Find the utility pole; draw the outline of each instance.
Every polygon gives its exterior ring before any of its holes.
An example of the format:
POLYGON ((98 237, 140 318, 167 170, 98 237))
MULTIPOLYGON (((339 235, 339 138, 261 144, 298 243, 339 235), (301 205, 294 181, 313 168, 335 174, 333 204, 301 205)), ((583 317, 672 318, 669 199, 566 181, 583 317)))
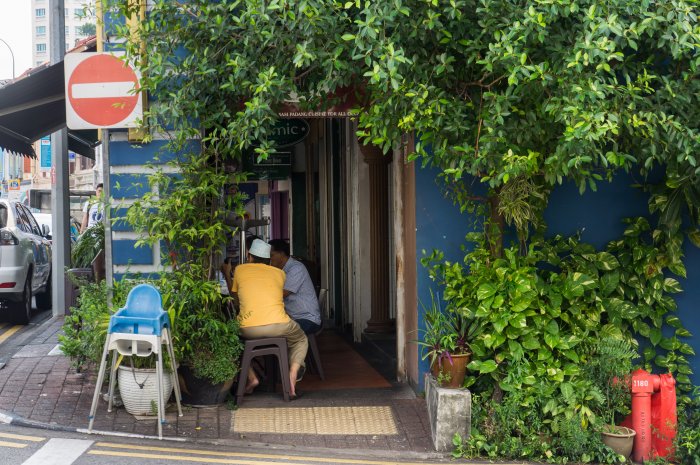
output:
MULTIPOLYGON (((52 223, 52 275, 51 279, 52 293, 52 312, 54 316, 64 315, 66 303, 65 294, 65 271, 70 265, 70 239, 69 222, 70 208, 68 146, 67 129, 64 128, 52 134, 51 138, 52 148, 51 173, 52 184, 51 191, 52 223)), ((54 65, 63 61, 65 53, 65 9, 64 0, 49 0, 50 28, 50 64, 54 65)))

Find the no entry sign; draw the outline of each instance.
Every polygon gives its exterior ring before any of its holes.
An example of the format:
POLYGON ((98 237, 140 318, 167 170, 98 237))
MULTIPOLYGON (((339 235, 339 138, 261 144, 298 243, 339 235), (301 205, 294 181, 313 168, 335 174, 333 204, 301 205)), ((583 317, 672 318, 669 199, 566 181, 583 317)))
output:
POLYGON ((64 60, 66 107, 66 121, 69 129, 122 128, 137 126, 136 121, 142 117, 142 101, 141 92, 137 92, 139 85, 139 78, 137 72, 114 53, 72 53, 66 55, 64 60))

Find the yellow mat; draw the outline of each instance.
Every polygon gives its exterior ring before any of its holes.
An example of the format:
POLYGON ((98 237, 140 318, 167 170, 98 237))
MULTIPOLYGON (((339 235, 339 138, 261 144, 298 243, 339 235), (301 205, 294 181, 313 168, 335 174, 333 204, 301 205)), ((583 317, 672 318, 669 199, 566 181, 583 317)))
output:
POLYGON ((274 408, 243 408, 233 412, 232 427, 233 432, 275 433, 337 435, 396 435, 397 431, 392 412, 390 406, 350 406, 346 407, 274 408))

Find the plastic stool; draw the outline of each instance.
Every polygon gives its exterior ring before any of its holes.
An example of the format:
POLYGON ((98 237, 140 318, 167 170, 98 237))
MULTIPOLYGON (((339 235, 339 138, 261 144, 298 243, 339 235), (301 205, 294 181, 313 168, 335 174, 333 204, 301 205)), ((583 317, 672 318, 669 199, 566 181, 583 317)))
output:
POLYGON ((166 345, 172 365, 171 374, 179 416, 183 416, 180 402, 181 398, 178 381, 176 363, 170 335, 170 320, 168 314, 162 308, 162 299, 157 289, 147 284, 142 284, 133 288, 129 293, 125 307, 121 309, 111 316, 89 417, 88 434, 92 431, 94 419, 110 350, 112 354, 108 400, 108 413, 112 410, 116 372, 116 362, 118 355, 147 357, 153 353, 157 354, 156 363, 158 398, 158 435, 162 440, 162 426, 165 422, 165 402, 162 391, 163 372, 162 345, 166 345))
POLYGON ((307 334, 309 350, 307 354, 307 360, 311 362, 310 364, 317 373, 322 381, 325 377, 320 357, 320 352, 317 345, 316 336, 320 334, 323 330, 323 327, 315 333, 311 334, 307 334))
POLYGON ((238 405, 241 405, 245 390, 247 375, 253 359, 260 356, 273 355, 277 357, 278 364, 281 377, 283 396, 285 401, 289 401, 291 388, 290 384, 287 343, 286 339, 282 337, 270 338, 246 339, 238 381, 238 385, 236 393, 236 401, 238 405))

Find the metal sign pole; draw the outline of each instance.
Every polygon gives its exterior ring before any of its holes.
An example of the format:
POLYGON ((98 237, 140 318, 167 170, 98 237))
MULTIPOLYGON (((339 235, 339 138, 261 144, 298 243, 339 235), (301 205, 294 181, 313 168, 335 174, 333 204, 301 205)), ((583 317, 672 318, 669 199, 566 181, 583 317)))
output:
MULTIPOLYGON (((69 226, 70 204, 68 150, 67 129, 64 128, 52 134, 52 150, 51 173, 52 186, 51 190, 52 224, 52 276, 51 280, 52 292, 52 312, 54 316, 64 315, 66 310, 65 285, 65 269, 70 266, 70 233, 69 226)), ((50 61, 52 65, 62 61, 65 54, 65 27, 64 0, 49 0, 50 24, 50 61)))

